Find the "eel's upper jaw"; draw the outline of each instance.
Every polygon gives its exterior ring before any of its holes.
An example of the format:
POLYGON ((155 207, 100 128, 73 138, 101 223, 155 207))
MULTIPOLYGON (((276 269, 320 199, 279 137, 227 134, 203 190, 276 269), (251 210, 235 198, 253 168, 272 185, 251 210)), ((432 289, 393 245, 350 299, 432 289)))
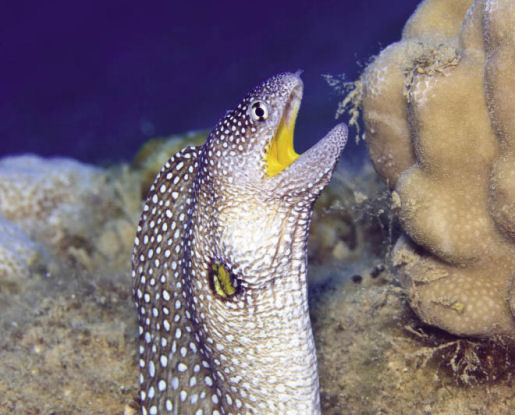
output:
POLYGON ((292 164, 275 176, 269 179, 267 185, 270 186, 274 194, 281 197, 300 197, 305 201, 309 203, 313 202, 317 197, 320 192, 328 183, 338 160, 346 144, 348 135, 348 129, 346 125, 342 123, 337 125, 322 139, 315 145, 296 159, 292 164))

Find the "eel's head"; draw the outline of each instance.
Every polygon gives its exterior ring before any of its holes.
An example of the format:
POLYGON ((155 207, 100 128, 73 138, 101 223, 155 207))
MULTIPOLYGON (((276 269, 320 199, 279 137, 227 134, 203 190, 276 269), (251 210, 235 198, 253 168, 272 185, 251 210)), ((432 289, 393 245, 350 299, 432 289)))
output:
POLYGON ((298 73, 282 73, 263 82, 247 94, 234 110, 228 112, 212 131, 205 146, 199 172, 201 197, 204 205, 203 211, 207 220, 203 227, 210 229, 209 233, 213 238, 206 242, 212 251, 208 255, 219 259, 234 271, 258 277, 258 274, 279 275, 276 262, 290 263, 288 256, 277 254, 284 252, 299 257, 305 255, 305 246, 313 204, 321 191, 328 182, 347 139, 347 127, 343 124, 337 125, 318 143, 302 155, 296 153, 293 146, 293 134, 297 115, 302 98, 303 84, 298 73))
POLYGON ((213 130, 206 144, 204 169, 201 174, 223 187, 240 190, 244 193, 253 190, 273 197, 298 199, 311 204, 328 181, 347 139, 347 127, 340 123, 313 147, 302 155, 297 154, 294 149, 293 140, 295 122, 302 98, 303 83, 298 73, 283 73, 272 77, 258 85, 246 95, 233 111, 228 111, 213 130))

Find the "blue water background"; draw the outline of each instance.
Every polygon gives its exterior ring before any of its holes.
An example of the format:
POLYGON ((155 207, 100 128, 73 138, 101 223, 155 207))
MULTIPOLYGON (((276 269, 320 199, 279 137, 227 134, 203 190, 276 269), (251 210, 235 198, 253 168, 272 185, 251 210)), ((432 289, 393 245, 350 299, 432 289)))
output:
MULTIPOLYGON (((348 1, 201 1, 69 1, 21 1, 3 5, 0 21, 0 155, 30 152, 46 156, 65 155, 89 162, 102 163, 130 159, 145 140, 155 136, 209 128, 253 86, 274 73, 304 69, 305 93, 296 128, 295 143, 297 151, 303 151, 315 143, 335 124, 334 115, 339 97, 332 92, 320 75, 345 73, 350 81, 355 79, 371 55, 378 53, 381 48, 399 39, 403 25, 417 5, 417 1, 360 0, 348 1)), ((346 159, 359 158, 364 152, 352 143, 346 152, 346 159)))

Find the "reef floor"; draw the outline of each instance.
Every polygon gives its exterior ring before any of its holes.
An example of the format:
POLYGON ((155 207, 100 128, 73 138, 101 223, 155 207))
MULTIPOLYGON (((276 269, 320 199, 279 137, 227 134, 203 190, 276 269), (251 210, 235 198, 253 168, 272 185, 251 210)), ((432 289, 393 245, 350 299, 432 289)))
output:
MULTIPOLYGON (((0 414, 54 415, 75 414, 138 414, 136 316, 130 294, 130 259, 133 236, 149 171, 133 165, 94 170, 95 180, 84 180, 78 196, 62 195, 49 184, 45 194, 23 193, 13 210, 0 209, 0 227, 14 226, 18 229, 11 238, 0 238, 0 292, 0 414), (23 208, 25 219, 21 220, 13 212, 23 208), (16 236, 17 252, 9 250, 16 236), (72 212, 73 224, 66 221, 72 212)), ((513 377, 514 349, 502 342, 459 339, 423 325, 412 312, 386 261, 397 228, 388 207, 387 193, 368 163, 357 171, 350 172, 342 166, 317 204, 311 233, 309 274, 311 311, 319 361, 323 413, 328 415, 345 414, 421 414, 515 414, 515 392, 513 377)), ((33 173, 37 175, 39 163, 49 168, 44 160, 36 158, 33 173)), ((15 158, 9 161, 23 170, 24 162, 15 158)), ((0 185, 0 197, 7 198, 7 190, 0 185)), ((0 181, 5 173, 0 162, 0 181)), ((53 185, 62 187, 64 183, 57 181, 53 185)))

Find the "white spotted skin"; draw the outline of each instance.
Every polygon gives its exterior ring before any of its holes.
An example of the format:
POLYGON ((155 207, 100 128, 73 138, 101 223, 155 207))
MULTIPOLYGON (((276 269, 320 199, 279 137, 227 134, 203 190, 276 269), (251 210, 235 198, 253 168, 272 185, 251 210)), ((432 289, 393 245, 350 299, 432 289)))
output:
POLYGON ((308 310, 306 279, 306 246, 313 205, 321 190, 328 182, 347 138, 347 128, 343 125, 336 126, 328 135, 279 174, 269 177, 266 173, 265 153, 280 122, 301 99, 302 83, 297 74, 284 73, 269 79, 250 92, 234 111, 228 112, 211 133, 204 146, 185 148, 171 158, 161 170, 149 193, 138 229, 133 256, 133 293, 138 313, 140 336, 140 395, 142 414, 222 415, 227 414, 321 414, 316 357, 308 310), (236 293, 224 299, 216 293, 210 281, 211 266, 215 263, 222 264, 235 278, 236 293), (266 103, 269 117, 265 120, 253 120, 248 107, 257 100, 266 103))

